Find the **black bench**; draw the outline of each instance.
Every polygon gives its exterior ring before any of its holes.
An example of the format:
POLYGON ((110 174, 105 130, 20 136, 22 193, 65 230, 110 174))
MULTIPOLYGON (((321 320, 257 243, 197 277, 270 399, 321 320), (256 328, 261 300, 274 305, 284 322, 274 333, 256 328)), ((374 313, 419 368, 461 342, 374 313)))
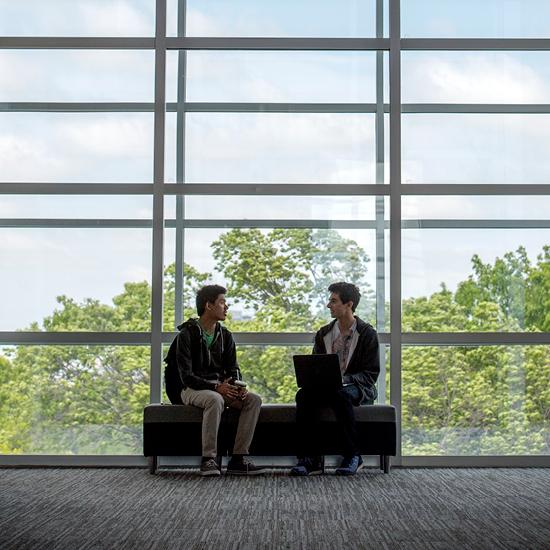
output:
MULTIPOLYGON (((149 460, 150 473, 156 473, 159 456, 201 456, 201 441, 202 409, 196 407, 184 405, 152 404, 144 408, 144 454, 149 460)), ((250 452, 251 456, 294 456, 296 451, 295 405, 266 404, 262 406, 250 452)), ((359 451, 363 455, 380 455, 380 469, 386 473, 390 472, 390 456, 396 455, 396 418, 395 407, 388 405, 368 405, 355 408, 360 445, 359 451)), ((228 408, 223 414, 218 437, 218 452, 222 457, 231 453, 237 425, 238 412, 228 408)), ((332 410, 323 410, 321 418, 323 431, 326 435, 323 450, 324 455, 339 455, 340 434, 332 410)))

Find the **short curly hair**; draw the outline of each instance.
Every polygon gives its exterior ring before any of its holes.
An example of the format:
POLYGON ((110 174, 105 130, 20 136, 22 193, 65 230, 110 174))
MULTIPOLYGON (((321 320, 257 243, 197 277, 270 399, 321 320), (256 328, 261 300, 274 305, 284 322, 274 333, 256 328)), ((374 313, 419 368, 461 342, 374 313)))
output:
POLYGON ((361 294, 357 286, 351 283, 343 282, 332 283, 328 288, 329 292, 337 294, 342 302, 344 304, 352 301, 352 310, 354 313, 360 301, 361 294))

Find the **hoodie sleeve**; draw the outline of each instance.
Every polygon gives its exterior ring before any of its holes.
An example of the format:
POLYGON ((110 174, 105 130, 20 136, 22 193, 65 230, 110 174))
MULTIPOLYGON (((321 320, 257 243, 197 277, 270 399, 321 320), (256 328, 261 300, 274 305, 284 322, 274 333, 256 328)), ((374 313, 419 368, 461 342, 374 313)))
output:
POLYGON ((360 357, 358 357, 359 367, 355 373, 345 373, 345 381, 351 382, 361 387, 368 387, 370 388, 374 386, 378 377, 380 370, 379 343, 377 333, 372 329, 365 337, 361 343, 360 353, 360 357))
POLYGON ((327 352, 323 337, 321 334, 322 332, 320 329, 316 334, 314 340, 314 348, 313 346, 312 354, 326 354, 327 352))
POLYGON ((202 390, 207 389, 214 390, 217 385, 213 382, 205 379, 194 374, 192 367, 191 342, 189 330, 181 330, 177 338, 176 347, 176 358, 177 366, 180 378, 184 386, 196 390, 202 390))
POLYGON ((237 362, 236 351, 236 346, 232 334, 228 331, 223 333, 224 341, 224 348, 223 361, 224 370, 227 376, 238 380, 242 380, 241 372, 237 362))

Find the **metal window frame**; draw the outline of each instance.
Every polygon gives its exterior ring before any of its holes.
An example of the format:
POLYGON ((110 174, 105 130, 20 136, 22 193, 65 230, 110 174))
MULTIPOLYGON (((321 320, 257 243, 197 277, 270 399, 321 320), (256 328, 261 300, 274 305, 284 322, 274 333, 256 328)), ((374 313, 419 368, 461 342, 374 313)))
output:
MULTIPOLYGON (((376 219, 372 220, 296 219, 182 219, 164 219, 164 229, 177 228, 211 229, 216 228, 276 228, 361 229, 376 230, 377 238, 381 231, 390 229, 390 221, 376 219)), ((152 229, 152 221, 147 219, 89 219, 3 218, 0 222, 0 228, 77 228, 102 229, 106 228, 117 229, 152 229)), ((519 219, 508 220, 444 219, 408 219, 401 222, 402 229, 550 229, 550 219, 523 220, 519 219)), ((384 255, 382 251, 376 255, 383 267, 384 255)), ((377 269, 377 279, 383 278, 381 272, 377 269)), ((383 322, 378 328, 383 331, 383 322)))
POLYGON ((165 141, 166 50, 166 15, 167 11, 166 0, 157 0, 156 7, 155 66, 155 100, 154 123, 153 188, 152 282, 151 309, 151 330, 150 403, 161 403, 162 387, 160 364, 162 360, 163 290, 164 268, 164 195, 165 141))
MULTIPOLYGON (((377 38, 226 38, 185 36, 185 0, 180 0, 178 37, 166 37, 166 0, 156 0, 155 37, 0 37, 0 49, 104 49, 153 50, 155 54, 155 102, 0 102, 0 112, 154 112, 154 178, 151 184, 15 182, 0 183, 0 194, 95 195, 147 195, 153 198, 153 220, 12 219, 0 221, 0 227, 73 227, 152 228, 153 243, 152 264, 152 323, 150 333, 101 333, 87 332, 57 333, 6 331, 0 332, 0 345, 129 345, 148 346, 151 350, 151 402, 161 401, 161 349, 172 340, 175 333, 162 331, 164 227, 175 227, 181 232, 190 227, 258 226, 263 227, 349 227, 377 230, 377 281, 383 276, 383 230, 390 229, 390 292, 391 332, 379 331, 380 342, 391 349, 391 402, 397 407, 400 430, 401 402, 401 353, 403 346, 550 345, 550 333, 401 333, 401 230, 412 228, 488 228, 492 229, 549 228, 549 220, 401 220, 401 201, 404 196, 470 195, 475 196, 550 196, 550 184, 403 184, 401 180, 401 115, 420 113, 523 114, 550 114, 550 104, 401 104, 401 51, 449 50, 504 51, 550 50, 550 39, 426 39, 402 38, 400 34, 400 0, 389 0, 389 38, 383 38, 383 0, 377 0, 377 38), (185 112, 339 113, 374 114, 379 128, 376 132, 378 170, 375 184, 261 184, 185 183, 185 165, 179 162, 176 184, 164 183, 165 112, 175 112, 180 119, 178 138, 183 152, 185 136, 185 112), (347 51, 375 51, 377 58, 377 103, 346 104, 328 103, 213 103, 187 102, 183 92, 176 102, 166 103, 166 53, 170 50, 180 50, 179 76, 184 79, 186 50, 347 51), (182 206, 185 195, 320 196, 374 196, 378 203, 390 196, 390 221, 384 220, 383 208, 377 208, 375 220, 187 220, 182 206), (389 113, 390 143, 390 184, 383 184, 384 116, 389 113), (389 53, 390 103, 384 103, 382 84, 384 51, 389 53), (175 220, 164 220, 164 199, 174 194, 180 203, 175 220)), ((400 431, 396 466, 550 466, 550 456, 402 456, 400 431)), ((60 466, 143 466, 146 460, 138 456, 62 456, 0 455, 0 465, 60 466)), ((310 345, 314 333, 236 333, 235 338, 239 345, 310 345)), ((183 263, 183 239, 179 246, 183 263)), ((382 327, 384 311, 378 311, 382 327)), ((377 283, 377 295, 384 293, 377 283)))

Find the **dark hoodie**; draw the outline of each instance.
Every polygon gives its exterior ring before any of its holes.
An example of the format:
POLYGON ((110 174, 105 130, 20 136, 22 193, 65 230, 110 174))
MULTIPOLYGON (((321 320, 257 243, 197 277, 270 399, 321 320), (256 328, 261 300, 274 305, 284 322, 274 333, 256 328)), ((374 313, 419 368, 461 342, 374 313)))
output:
MULTIPOLYGON (((356 385, 362 392, 361 404, 371 403, 376 399, 377 393, 375 385, 380 371, 379 346, 377 333, 373 327, 356 316, 358 337, 356 346, 348 364, 344 377, 346 382, 350 382, 356 385)), ((314 343, 313 354, 324 354, 329 353, 326 349, 324 338, 333 328, 337 321, 336 319, 328 325, 323 326, 316 334, 314 343)))
POLYGON ((165 359, 165 382, 166 392, 172 404, 181 404, 181 391, 187 387, 197 390, 214 389, 215 383, 231 377, 241 379, 240 371, 237 363, 235 342, 230 332, 218 322, 216 326, 214 340, 209 350, 203 338, 203 331, 197 319, 190 319, 176 328, 181 331, 172 343, 165 359))

